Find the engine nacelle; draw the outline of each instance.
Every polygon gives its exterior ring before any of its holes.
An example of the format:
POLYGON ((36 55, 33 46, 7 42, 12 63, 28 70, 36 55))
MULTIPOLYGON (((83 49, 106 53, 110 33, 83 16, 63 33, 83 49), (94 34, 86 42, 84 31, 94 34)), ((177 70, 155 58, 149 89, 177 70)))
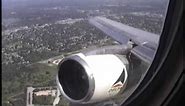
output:
POLYGON ((57 83, 61 92, 63 96, 71 102, 76 103, 89 103, 96 102, 108 99, 113 98, 120 93, 124 91, 124 89, 126 86, 128 76, 127 72, 128 68, 128 64, 127 58, 123 55, 109 54, 91 55, 87 55, 87 56, 82 53, 78 53, 67 57, 60 62, 58 70, 59 69, 57 77, 57 83))

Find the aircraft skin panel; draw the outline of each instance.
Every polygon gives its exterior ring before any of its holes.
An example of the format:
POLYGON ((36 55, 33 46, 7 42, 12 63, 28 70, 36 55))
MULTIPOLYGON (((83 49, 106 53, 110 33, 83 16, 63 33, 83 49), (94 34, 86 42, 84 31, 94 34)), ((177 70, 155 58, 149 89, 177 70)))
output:
POLYGON ((131 50, 131 53, 135 54, 135 55, 144 61, 148 63, 151 63, 153 59, 155 54, 155 50, 153 50, 149 48, 142 46, 137 46, 131 50))
POLYGON ((103 24, 98 22, 98 21, 94 19, 90 19, 89 22, 101 30, 105 33, 110 36, 114 39, 120 43, 125 44, 128 42, 129 39, 126 35, 125 37, 123 32, 122 34, 119 30, 114 29, 116 28, 112 28, 109 26, 103 25, 103 24))
POLYGON ((139 29, 126 25, 123 24, 100 16, 96 16, 96 17, 89 18, 89 23, 93 25, 103 31, 103 32, 117 41, 122 44, 127 44, 129 40, 135 43, 137 46, 130 51, 140 58, 145 61, 150 62, 151 62, 154 56, 155 52, 156 49, 157 51, 157 48, 159 40, 160 35, 155 34, 145 31, 139 29))
POLYGON ((90 18, 89 21, 90 23, 98 28, 119 42, 123 44, 125 44, 125 41, 129 39, 130 39, 136 43, 136 44, 141 45, 144 43, 150 43, 152 44, 152 48, 156 48, 158 43, 159 39, 160 36, 156 34, 151 33, 146 31, 141 30, 137 28, 131 27, 127 25, 125 25, 121 23, 108 19, 104 17, 96 16, 98 17, 90 18))

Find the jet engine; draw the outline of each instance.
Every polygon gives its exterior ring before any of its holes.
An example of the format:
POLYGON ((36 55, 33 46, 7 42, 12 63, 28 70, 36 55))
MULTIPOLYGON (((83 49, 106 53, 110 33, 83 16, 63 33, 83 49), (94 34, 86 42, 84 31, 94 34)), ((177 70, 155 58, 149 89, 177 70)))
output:
POLYGON ((62 95, 68 100, 73 103, 91 103, 105 100, 113 98, 123 92, 127 84, 128 74, 127 72, 129 63, 125 55, 115 54, 95 54, 87 55, 81 52, 81 53, 74 54, 69 56, 65 58, 59 63, 58 67, 57 84, 59 88, 62 95))

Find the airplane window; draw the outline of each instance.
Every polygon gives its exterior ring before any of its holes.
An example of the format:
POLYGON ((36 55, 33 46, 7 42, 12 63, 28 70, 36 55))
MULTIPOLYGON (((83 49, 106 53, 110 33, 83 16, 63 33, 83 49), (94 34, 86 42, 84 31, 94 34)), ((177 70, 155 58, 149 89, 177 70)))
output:
POLYGON ((39 106, 43 105, 64 106, 116 106, 122 104, 134 91, 138 86, 146 74, 150 65, 155 55, 165 19, 169 0, 2 0, 2 74, 2 106, 30 106, 35 105, 39 106))

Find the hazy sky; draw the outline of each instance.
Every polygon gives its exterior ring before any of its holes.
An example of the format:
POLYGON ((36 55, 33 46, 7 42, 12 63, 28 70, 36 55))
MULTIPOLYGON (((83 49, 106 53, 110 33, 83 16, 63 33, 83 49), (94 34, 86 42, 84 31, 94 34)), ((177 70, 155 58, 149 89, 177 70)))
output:
POLYGON ((81 5, 86 4, 84 5, 88 4, 90 5, 92 4, 96 4, 107 3, 114 4, 120 2, 118 3, 129 4, 145 3, 147 2, 148 3, 153 2, 151 3, 156 2, 163 4, 167 4, 165 3, 169 0, 2 0, 2 5, 4 9, 4 7, 7 8, 13 6, 13 7, 20 6, 20 5, 23 6, 33 5, 46 4, 55 3, 56 1, 56 3, 60 2, 60 4, 70 3, 75 4, 75 3, 78 4, 83 4, 81 5))

